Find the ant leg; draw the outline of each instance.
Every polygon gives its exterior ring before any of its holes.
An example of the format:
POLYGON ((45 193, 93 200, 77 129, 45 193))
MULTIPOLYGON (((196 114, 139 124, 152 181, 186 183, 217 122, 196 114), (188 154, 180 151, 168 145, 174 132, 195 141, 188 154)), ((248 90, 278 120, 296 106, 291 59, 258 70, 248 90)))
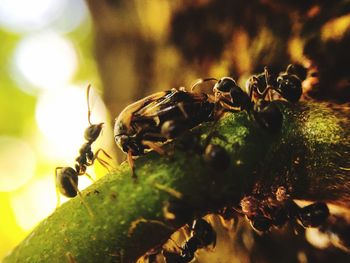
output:
POLYGON ((204 79, 200 79, 195 82, 191 87, 191 92, 193 92, 196 87, 200 84, 208 81, 219 81, 215 78, 206 78, 204 79))
POLYGON ((64 168, 65 167, 56 167, 55 170, 55 182, 56 194, 57 198, 56 209, 60 206, 60 195, 59 188, 57 182, 58 170, 60 170, 64 168))
POLYGON ((110 171, 108 167, 114 168, 108 163, 108 162, 102 159, 98 156, 100 152, 104 153, 104 155, 110 159, 112 159, 112 157, 105 151, 101 148, 99 149, 95 152, 94 157, 92 160, 92 162, 94 162, 96 158, 98 162, 108 170, 109 173, 110 171))
POLYGON ((253 76, 249 78, 246 84, 246 91, 248 94, 251 101, 253 101, 253 91, 256 90, 256 83, 258 80, 256 76, 253 76))
POLYGON ((99 152, 103 152, 105 155, 106 156, 110 159, 112 159, 112 158, 106 151, 101 148, 99 149, 95 152, 95 156, 97 156, 99 152))
POLYGON ((131 169, 132 174, 132 178, 133 178, 135 182, 137 178, 137 177, 135 173, 135 167, 134 160, 132 156, 132 152, 130 151, 128 151, 127 156, 127 160, 131 169))
POLYGON ((92 176, 85 172, 84 175, 87 176, 94 184, 95 180, 92 178, 92 176))
POLYGON ((184 108, 184 104, 182 103, 178 103, 177 105, 184 116, 186 120, 187 118, 188 120, 188 115, 184 108))
POLYGON ((273 86, 269 84, 269 76, 268 69, 265 65, 264 70, 266 84, 266 88, 262 93, 258 93, 262 96, 262 99, 266 99, 265 98, 268 93, 269 101, 272 101, 272 97, 271 92, 273 90, 273 86))
POLYGON ((238 107, 229 100, 223 97, 220 97, 218 100, 222 106, 223 106, 224 110, 235 113, 239 112, 240 110, 237 109, 240 107, 238 107))
POLYGON ((86 202, 82 195, 82 194, 78 188, 77 184, 76 184, 72 178, 69 178, 70 182, 74 188, 77 192, 83 204, 86 208, 91 218, 94 218, 94 215, 91 209, 87 203, 86 202))
POLYGON ((142 141, 142 144, 149 147, 151 149, 157 152, 158 154, 163 155, 165 154, 165 151, 155 143, 151 141, 142 141))

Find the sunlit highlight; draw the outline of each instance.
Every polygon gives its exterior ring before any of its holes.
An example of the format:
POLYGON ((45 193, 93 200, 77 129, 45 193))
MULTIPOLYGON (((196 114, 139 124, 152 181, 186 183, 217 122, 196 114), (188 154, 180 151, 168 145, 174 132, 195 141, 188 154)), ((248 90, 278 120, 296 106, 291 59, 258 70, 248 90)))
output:
POLYGON ((12 31, 19 32, 27 31, 42 28, 56 18, 63 6, 66 4, 67 0, 33 0, 29 1, 25 0, 0 0, 0 25, 12 31))
POLYGON ((17 224, 25 230, 29 230, 33 228, 38 222, 52 213, 56 207, 56 192, 54 187, 47 187, 50 185, 54 186, 54 175, 47 175, 28 184, 22 189, 19 191, 13 192, 11 198, 11 202, 16 218, 17 224))
POLYGON ((67 84, 71 79, 77 68, 78 61, 76 52, 71 42, 55 33, 50 32, 42 33, 41 34, 33 35, 23 39, 18 46, 15 53, 15 66, 24 79, 32 85, 44 89, 55 89, 67 84))
POLYGON ((23 185, 29 181, 33 177, 35 170, 36 165, 36 161, 35 156, 31 148, 28 144, 21 140, 11 137, 6 137, 2 136, 0 139, 0 191, 12 191, 23 185))
MULTIPOLYGON (((74 30, 86 19, 88 12, 85 0, 75 0, 73 1, 66 1, 60 16, 51 23, 50 26, 52 28, 56 31, 63 33, 67 33, 74 30)), ((79 30, 82 34, 90 32, 90 23, 85 23, 83 27, 79 30)))
MULTIPOLYGON (((54 159, 60 158, 66 160, 71 160, 71 165, 73 165, 79 149, 84 142, 84 131, 89 125, 87 115, 86 86, 79 87, 72 86, 46 93, 39 98, 36 109, 36 119, 40 130, 47 140, 47 145, 42 145, 48 150, 47 157, 56 158, 54 159)), ((91 102, 92 117, 91 121, 94 123, 106 121, 106 111, 101 100, 95 92, 91 92, 90 96, 91 102)))
POLYGON ((326 41, 329 40, 337 40, 341 38, 345 33, 349 31, 350 23, 350 14, 348 14, 331 20, 324 25, 323 26, 321 30, 321 36, 322 40, 326 41))
POLYGON ((330 246, 330 240, 327 234, 321 232, 316 228, 307 228, 305 234, 306 238, 309 242, 310 243, 317 248, 322 249, 324 249, 330 246))

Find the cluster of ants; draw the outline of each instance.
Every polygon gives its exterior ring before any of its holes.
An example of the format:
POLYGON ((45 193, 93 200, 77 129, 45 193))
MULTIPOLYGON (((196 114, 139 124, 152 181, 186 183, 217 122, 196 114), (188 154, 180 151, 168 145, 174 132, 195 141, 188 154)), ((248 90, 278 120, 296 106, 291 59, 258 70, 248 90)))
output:
MULTIPOLYGON (((248 81, 246 91, 239 87, 233 78, 227 77, 217 80, 212 78, 202 79, 192 86, 191 93, 182 88, 159 92, 146 97, 128 106, 120 113, 115 122, 114 137, 117 144, 127 155, 127 159, 132 169, 132 174, 135 179, 134 156, 141 156, 151 149, 161 154, 165 153, 160 145, 170 139, 176 138, 202 123, 217 120, 226 110, 235 112, 245 110, 252 116, 255 121, 265 129, 274 132, 278 131, 282 125, 283 116, 278 107, 271 98, 276 93, 286 100, 293 103, 298 101, 302 93, 302 81, 305 77, 300 67, 290 64, 285 71, 277 76, 270 75, 266 66, 263 73, 251 77, 248 81), (193 92, 194 88, 203 82, 211 80, 217 81, 213 88, 214 95, 198 92, 193 92), (267 95, 270 99, 266 100, 267 95)), ((78 176, 85 175, 92 179, 86 172, 87 166, 91 166, 97 159, 105 168, 110 164, 97 156, 102 152, 109 158, 112 158, 101 148, 96 153, 92 152, 91 146, 101 134, 103 123, 92 124, 90 120, 91 113, 89 101, 90 85, 87 87, 88 121, 90 125, 85 131, 84 136, 86 141, 79 150, 79 155, 76 159, 75 167, 57 167, 55 170, 56 190, 67 197, 81 196, 78 187, 78 176)), ((221 163, 221 159, 225 159, 224 163, 228 164, 228 159, 222 147, 209 144, 209 138, 207 144, 201 152, 205 153, 205 159, 214 164, 221 163)))
MULTIPOLYGON (((295 203, 290 197, 285 187, 280 186, 274 194, 262 196, 257 194, 244 197, 241 201, 239 207, 226 207, 217 213, 226 220, 234 218, 236 221, 238 215, 244 215, 250 223, 253 229, 259 233, 265 233, 270 231, 272 227, 279 228, 284 226, 288 223, 298 223, 305 228, 312 227, 316 228, 322 226, 326 223, 330 213, 326 203, 318 202, 302 207, 295 203)), ((211 245, 215 248, 216 242, 216 233, 212 226, 201 217, 200 219, 194 220, 190 230, 190 238, 184 242, 181 246, 178 246, 179 252, 162 249, 161 252, 166 263, 187 263, 193 260, 198 249, 206 248, 211 245)), ((157 262, 159 251, 154 251, 147 254, 143 258, 146 262, 153 263, 157 262)))
MULTIPOLYGON (((209 143, 212 135, 208 136, 204 147, 198 147, 198 138, 192 135, 186 136, 188 131, 204 122, 216 122, 224 112, 231 112, 246 111, 251 119, 255 121, 260 127, 268 132, 275 133, 282 128, 283 116, 275 99, 276 95, 288 102, 293 103, 297 102, 302 94, 302 82, 307 75, 302 68, 295 65, 289 65, 284 72, 277 75, 270 75, 266 66, 263 73, 249 77, 245 90, 238 86, 235 80, 229 77, 224 77, 219 80, 211 78, 202 79, 192 86, 192 91, 187 91, 183 88, 159 92, 142 99, 126 107, 115 120, 114 137, 117 144, 127 155, 127 159, 132 170, 133 179, 136 179, 134 160, 135 156, 140 156, 151 150, 163 154, 162 144, 168 141, 182 136, 182 146, 189 148, 199 148, 205 159, 209 164, 218 169, 225 169, 229 166, 230 158, 223 147, 209 143), (217 81, 213 87, 213 95, 200 92, 194 92, 194 88, 205 81, 217 81)), ((302 208, 289 198, 284 187, 279 187, 274 197, 262 198, 254 195, 243 198, 240 205, 241 209, 235 208, 236 212, 245 215, 255 230, 263 232, 268 232, 272 226, 279 227, 284 225, 287 221, 296 220, 306 227, 317 227, 323 224, 329 215, 328 206, 323 203, 315 203, 302 208)), ((99 136, 102 130, 103 123, 92 124, 90 120, 91 114, 89 100, 90 84, 87 89, 88 117, 89 126, 85 131, 84 136, 86 141, 79 150, 79 155, 76 159, 75 167, 57 167, 55 173, 57 190, 62 194, 68 197, 81 196, 78 186, 78 176, 87 174, 87 167, 92 165, 96 159, 104 166, 108 168, 108 163, 99 157, 99 153, 104 153, 107 157, 111 158, 102 148, 93 153, 91 146, 99 136)), ((191 226, 191 236, 180 248, 180 252, 161 251, 167 263, 184 263, 192 261, 196 251, 211 244, 215 246, 216 240, 216 233, 209 223, 203 219, 196 219, 191 226)), ((148 260, 152 262, 151 255, 148 260)))
MULTIPOLYGON (((219 80, 212 78, 202 79, 193 85, 191 91, 187 91, 183 88, 159 92, 146 97, 126 107, 119 115, 116 120, 114 130, 114 137, 117 144, 127 155, 127 159, 132 169, 132 174, 136 179, 133 157, 143 155, 148 151, 153 150, 161 154, 165 153, 160 146, 169 140, 176 138, 202 123, 207 122, 216 122, 224 112, 246 111, 263 129, 274 133, 279 131, 282 126, 283 116, 273 97, 277 94, 286 101, 294 103, 300 99, 302 92, 302 81, 306 76, 304 68, 296 65, 289 65, 285 72, 275 75, 270 75, 266 66, 263 73, 252 76, 247 83, 246 91, 239 87, 233 78, 225 77, 219 80), (213 94, 192 91, 203 82, 216 80, 213 90, 213 94)), ((209 156, 216 156, 215 152, 211 153, 210 148, 216 151, 217 147, 212 147, 203 151, 209 156)))

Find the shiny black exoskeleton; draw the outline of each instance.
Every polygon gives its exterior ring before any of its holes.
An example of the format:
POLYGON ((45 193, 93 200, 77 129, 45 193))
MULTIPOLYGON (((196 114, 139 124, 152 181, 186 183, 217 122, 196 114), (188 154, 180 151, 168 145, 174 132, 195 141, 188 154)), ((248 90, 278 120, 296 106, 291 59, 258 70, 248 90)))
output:
POLYGON ((305 74, 298 65, 289 64, 285 72, 281 73, 278 77, 269 74, 267 67, 264 68, 264 72, 260 74, 253 76, 248 80, 246 89, 250 97, 254 97, 255 96, 259 99, 265 99, 266 95, 271 91, 275 91, 288 101, 293 103, 297 102, 300 98, 302 94, 302 82, 305 78, 305 74))
POLYGON ((179 138, 178 138, 176 146, 180 149, 186 152, 196 153, 197 154, 203 156, 204 161, 215 170, 220 172, 224 171, 229 167, 230 163, 230 157, 225 148, 219 145, 210 143, 211 139, 215 136, 215 132, 213 132, 207 136, 203 143, 201 143, 200 134, 195 132, 188 131, 179 138))
POLYGON ((172 89, 172 90, 156 93, 134 103, 125 108, 116 119, 114 131, 115 141, 122 150, 132 156, 138 156, 143 154, 150 149, 157 150, 156 143, 163 142, 176 137, 183 132, 196 126, 203 122, 212 120, 214 107, 214 102, 210 100, 207 94, 201 93, 196 93, 188 92, 182 89, 172 89))
POLYGON ((238 108, 241 110, 245 110, 252 115, 259 125, 270 131, 275 132, 279 131, 282 125, 283 117, 281 112, 277 106, 274 101, 266 101, 261 99, 254 103, 250 95, 249 95, 240 88, 233 79, 228 77, 224 77, 218 81, 215 85, 213 90, 220 99, 220 102, 234 108, 238 108))
POLYGON ((311 204, 300 209, 298 216, 298 218, 303 226, 306 227, 318 227, 326 222, 327 219, 329 215, 329 210, 326 204, 321 202, 318 202, 311 204))
POLYGON ((170 90, 156 93, 142 99, 126 107, 119 115, 115 122, 114 133, 115 140, 117 144, 127 155, 128 161, 132 169, 132 173, 135 179, 134 165, 133 156, 139 156, 150 150, 154 150, 162 155, 164 153, 161 148, 161 144, 169 140, 177 137, 188 130, 204 122, 213 120, 215 113, 214 100, 208 95, 204 93, 199 93, 189 92, 183 89, 172 89, 170 90))
POLYGON ((197 250, 211 245, 216 246, 216 233, 212 227, 208 222, 203 219, 199 219, 194 221, 191 230, 191 237, 184 244, 181 248, 180 254, 175 252, 171 252, 164 250, 162 252, 166 262, 169 263, 186 263, 192 261, 197 250))
POLYGON ((212 144, 208 144, 204 152, 204 160, 211 166, 216 170, 220 172, 224 171, 229 167, 230 161, 230 157, 224 148, 218 145, 212 144))
POLYGON ((242 211, 250 222, 251 226, 256 230, 260 232, 267 232, 273 227, 282 227, 289 221, 293 221, 297 220, 303 227, 320 227, 325 223, 329 215, 329 209, 325 203, 317 202, 304 207, 299 206, 291 199, 284 200, 283 202, 278 202, 269 198, 265 200, 261 200, 257 197, 249 196, 241 200, 242 211))
MULTIPOLYGON (((96 140, 99 136, 102 130, 103 123, 95 124, 91 124, 90 117, 91 113, 89 103, 89 93, 92 86, 88 85, 87 92, 88 114, 88 121, 90 125, 84 132, 84 137, 86 141, 82 146, 79 151, 79 155, 75 161, 75 168, 69 167, 56 167, 55 172, 56 189, 62 194, 67 197, 74 197, 80 193, 78 189, 78 176, 83 175, 87 175, 91 180, 91 178, 86 172, 87 167, 93 164, 96 159, 104 166, 107 167, 108 163, 98 157, 99 153, 102 152, 109 158, 112 158, 102 149, 100 149, 94 153, 92 151, 91 146, 96 140)), ((57 192, 58 196, 58 206, 59 204, 59 195, 57 192)))

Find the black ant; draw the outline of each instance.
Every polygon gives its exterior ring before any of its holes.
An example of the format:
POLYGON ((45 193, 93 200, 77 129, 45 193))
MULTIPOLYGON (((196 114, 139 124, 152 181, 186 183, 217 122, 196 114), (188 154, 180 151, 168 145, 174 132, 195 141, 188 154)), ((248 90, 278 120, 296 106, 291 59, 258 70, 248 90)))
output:
POLYGON ((230 107, 237 108, 240 110, 244 110, 253 115, 254 119, 258 122, 259 125, 270 131, 275 132, 279 131, 282 125, 283 117, 281 112, 276 104, 272 101, 267 101, 260 99, 255 103, 252 100, 250 93, 249 95, 245 92, 236 84, 235 80, 229 77, 224 77, 219 80, 215 85, 213 89, 215 96, 219 98, 219 102, 230 107))
MULTIPOLYGON (((81 194, 78 188, 78 176, 85 175, 93 181, 90 175, 86 172, 87 166, 91 166, 97 159, 102 165, 108 169, 109 164, 105 161, 98 157, 99 153, 102 152, 109 158, 112 158, 103 149, 99 149, 94 154, 92 151, 91 146, 96 140, 99 136, 102 130, 103 123, 96 124, 92 124, 90 120, 91 113, 89 100, 89 96, 91 85, 89 84, 87 88, 88 121, 90 125, 84 132, 84 137, 86 141, 81 147, 79 151, 79 156, 75 160, 75 168, 69 167, 55 167, 55 176, 57 196, 57 207, 59 206, 60 200, 60 193, 67 197, 74 197, 78 194, 82 198, 81 194)), ((92 214, 88 206, 84 203, 88 209, 90 214, 92 214)))
POLYGON ((195 127, 204 122, 212 120, 215 114, 214 109, 214 104, 208 95, 203 93, 196 93, 188 92, 181 88, 155 93, 129 105, 120 113, 115 122, 114 133, 115 140, 120 149, 127 153, 127 159, 132 169, 133 178, 136 179, 134 168, 134 156, 140 156, 151 150, 153 150, 161 154, 165 153, 161 146, 165 142, 178 136, 186 131, 195 127))
MULTIPOLYGON (((317 202, 303 207, 298 206, 293 200, 288 197, 281 199, 276 195, 276 199, 269 197, 261 199, 261 198, 254 196, 247 196, 241 200, 242 213, 245 214, 252 227, 259 232, 268 232, 273 226, 280 227, 286 224, 288 220, 292 221, 296 220, 304 227, 320 227, 325 223, 329 215, 329 210, 326 204, 321 202, 317 202)), ((277 192, 285 191, 285 187, 279 187, 277 192)))
MULTIPOLYGON (((281 128, 283 116, 279 109, 275 103, 260 100, 256 103, 253 102, 251 96, 244 92, 236 83, 232 78, 226 77, 218 80, 214 78, 202 79, 193 84, 190 93, 183 88, 175 89, 154 93, 127 106, 119 115, 116 119, 114 129, 114 136, 116 143, 127 155, 127 159, 132 169, 133 178, 136 179, 134 164, 134 156, 140 156, 151 150, 164 154, 164 150, 160 147, 169 140, 176 138, 185 132, 205 122, 216 120, 226 111, 230 111, 237 112, 233 108, 238 108, 251 113, 259 124, 270 131, 277 131, 281 128), (193 92, 194 89, 198 84, 212 80, 218 81, 213 89, 215 96, 200 92, 193 92)), ((280 76, 284 79, 283 75, 280 76)))
POLYGON ((216 243, 216 233, 210 224, 206 220, 202 219, 194 220, 191 230, 191 236, 183 245, 180 249, 181 250, 180 254, 175 252, 172 252, 164 250, 162 252, 166 262, 169 263, 184 263, 191 262, 194 258, 195 252, 199 249, 212 245, 215 247, 216 243))
POLYGON ((264 72, 260 74, 252 76, 248 80, 246 88, 250 98, 255 96, 259 99, 265 99, 266 95, 271 93, 268 91, 274 91, 278 93, 285 99, 290 102, 294 103, 298 101, 302 94, 302 79, 305 78, 304 75, 298 67, 297 65, 289 64, 285 72, 281 73, 277 78, 269 74, 267 67, 264 68, 264 72))
POLYGON ((186 131, 177 141, 177 148, 186 152, 193 152, 198 154, 202 156, 205 162, 211 167, 217 171, 222 172, 228 168, 230 164, 230 157, 225 148, 221 146, 216 144, 210 143, 211 139, 217 135, 215 131, 211 131, 210 133, 201 145, 200 139, 200 135, 196 132, 186 131))

